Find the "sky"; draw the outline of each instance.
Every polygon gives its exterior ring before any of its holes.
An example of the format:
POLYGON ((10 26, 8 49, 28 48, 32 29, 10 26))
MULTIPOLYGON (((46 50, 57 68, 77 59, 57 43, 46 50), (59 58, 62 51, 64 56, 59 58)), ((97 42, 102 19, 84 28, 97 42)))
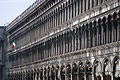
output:
POLYGON ((11 22, 24 11, 31 5, 33 4, 31 3, 33 3, 37 0, 0 0, 0 26, 6 26, 11 22))

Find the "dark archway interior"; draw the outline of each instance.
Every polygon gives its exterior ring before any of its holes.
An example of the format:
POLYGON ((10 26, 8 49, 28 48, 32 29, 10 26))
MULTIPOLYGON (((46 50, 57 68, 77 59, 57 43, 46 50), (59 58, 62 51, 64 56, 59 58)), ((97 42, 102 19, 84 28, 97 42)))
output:
POLYGON ((111 80, 111 76, 110 75, 106 75, 105 80, 111 80))
POLYGON ((65 67, 63 65, 61 68, 61 74, 60 72, 61 76, 61 80, 65 80, 65 67))
POLYGON ((120 77, 115 77, 114 80, 120 80, 120 77))
POLYGON ((77 80, 77 66, 74 62, 72 72, 73 76, 73 80, 77 80))

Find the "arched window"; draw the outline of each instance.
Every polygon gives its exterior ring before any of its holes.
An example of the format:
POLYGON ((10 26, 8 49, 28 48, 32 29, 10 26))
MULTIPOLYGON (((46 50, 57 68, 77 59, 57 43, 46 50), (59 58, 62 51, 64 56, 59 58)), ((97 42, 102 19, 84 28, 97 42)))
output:
POLYGON ((54 69, 55 73, 56 73, 55 78, 56 76, 56 80, 60 80, 60 73, 59 66, 57 64, 55 68, 57 69, 54 69))
POLYGON ((102 36, 101 31, 101 19, 99 19, 98 22, 98 45, 101 45, 101 34, 102 36))
POLYGON ((118 37, 119 33, 118 35, 119 31, 119 28, 117 20, 117 15, 116 11, 113 15, 113 36, 114 34, 113 38, 114 40, 112 41, 115 41, 119 40, 118 37))
POLYGON ((112 42, 112 16, 110 15, 108 15, 108 43, 112 42))
POLYGON ((87 60, 85 67, 86 76, 86 80, 92 80, 92 73, 91 75, 92 71, 92 66, 90 62, 88 61, 87 60))
POLYGON ((79 80, 77 78, 78 74, 77 69, 78 69, 76 64, 74 63, 73 62, 72 69, 72 76, 73 80, 79 80))
POLYGON ((93 23, 93 31, 92 29, 93 33, 93 46, 96 46, 97 44, 97 22, 95 20, 93 23))
POLYGON ((119 74, 120 72, 119 73, 120 68, 119 64, 120 66, 120 59, 116 56, 113 60, 113 76, 114 80, 120 80, 119 74))
POLYGON ((93 47, 93 30, 92 27, 93 29, 93 24, 94 23, 90 22, 89 27, 89 47, 93 47))
POLYGON ((52 64, 51 73, 51 79, 54 80, 55 80, 55 68, 52 64))
POLYGON ((82 62, 80 60, 79 64, 78 68, 79 66, 79 80, 84 80, 84 74, 85 70, 82 62))
POLYGON ((65 80, 65 69, 64 64, 63 66, 61 66, 60 76, 61 74, 61 80, 65 80))
POLYGON ((66 67, 66 75, 68 80, 71 80, 71 67, 69 63, 66 67))
POLYGON ((88 24, 86 24, 85 29, 85 48, 88 48, 89 46, 89 35, 88 24))
POLYGON ((102 22, 102 26, 103 32, 102 33, 103 35, 102 40, 102 44, 106 44, 106 33, 107 35, 106 31, 107 33, 106 29, 107 31, 106 26, 107 28, 106 21, 106 17, 103 17, 102 22))
POLYGON ((43 69, 40 69, 40 80, 43 80, 43 69))
POLYGON ((100 74, 102 71, 102 67, 100 66, 102 66, 98 60, 95 60, 93 64, 94 65, 93 69, 94 67, 94 80, 101 80, 101 78, 100 74))
POLYGON ((82 25, 81 30, 81 48, 83 49, 85 46, 85 40, 84 42, 85 38, 85 25, 82 25))
POLYGON ((111 65, 109 60, 107 59, 104 60, 103 71, 103 79, 106 80, 111 80, 111 75, 108 73, 111 72, 112 68, 111 70, 111 65))
POLYGON ((47 73, 48 80, 50 80, 50 76, 51 78, 50 73, 50 67, 48 66, 47 71, 46 75, 47 73))

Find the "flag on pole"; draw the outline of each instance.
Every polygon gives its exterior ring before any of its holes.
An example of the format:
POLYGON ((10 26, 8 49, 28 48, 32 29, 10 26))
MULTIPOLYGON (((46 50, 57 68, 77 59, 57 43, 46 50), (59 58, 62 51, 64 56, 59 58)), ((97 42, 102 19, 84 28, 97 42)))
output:
POLYGON ((15 48, 16 44, 14 39, 12 46, 12 48, 15 48))

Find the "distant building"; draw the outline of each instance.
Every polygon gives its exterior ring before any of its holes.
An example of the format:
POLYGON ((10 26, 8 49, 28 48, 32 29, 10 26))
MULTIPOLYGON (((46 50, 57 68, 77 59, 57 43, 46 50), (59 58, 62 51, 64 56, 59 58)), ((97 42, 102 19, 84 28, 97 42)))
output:
POLYGON ((120 80, 120 0, 36 0, 36 2, 34 3, 19 16, 9 24, 6 30, 7 37, 6 42, 6 80, 120 80))
POLYGON ((0 26, 0 80, 4 80, 4 77, 3 77, 5 73, 5 49, 4 47, 5 43, 4 45, 5 37, 5 26, 0 26))

